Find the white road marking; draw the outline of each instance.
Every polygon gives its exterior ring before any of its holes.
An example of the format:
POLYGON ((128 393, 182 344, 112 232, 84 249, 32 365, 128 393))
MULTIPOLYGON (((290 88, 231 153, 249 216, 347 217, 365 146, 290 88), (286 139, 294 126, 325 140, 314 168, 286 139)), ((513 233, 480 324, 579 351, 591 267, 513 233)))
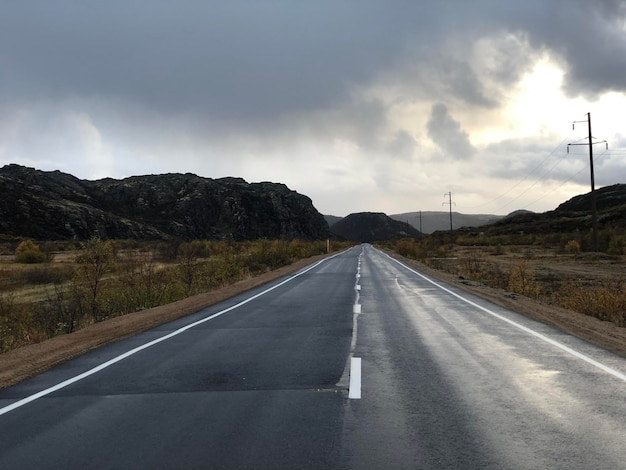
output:
POLYGON ((601 370, 621 380, 626 382, 626 374, 620 372, 597 361, 571 348, 516 322, 494 312, 456 293, 432 280, 426 276, 397 260, 383 252, 378 251, 406 269, 447 293, 472 306, 533 336, 560 349, 573 356, 588 363, 601 370))
POLYGON ((58 384, 34 394, 17 401, 0 409, 0 416, 59 390, 97 373, 141 351, 178 335, 188 330, 213 319, 242 306, 270 292, 315 268, 321 264, 345 252, 341 252, 329 257, 321 260, 300 272, 267 289, 232 306, 191 324, 185 326, 173 332, 137 347, 83 373, 66 380, 58 384))
POLYGON ((348 399, 361 399, 361 358, 352 357, 350 367, 350 381, 349 392, 348 399))

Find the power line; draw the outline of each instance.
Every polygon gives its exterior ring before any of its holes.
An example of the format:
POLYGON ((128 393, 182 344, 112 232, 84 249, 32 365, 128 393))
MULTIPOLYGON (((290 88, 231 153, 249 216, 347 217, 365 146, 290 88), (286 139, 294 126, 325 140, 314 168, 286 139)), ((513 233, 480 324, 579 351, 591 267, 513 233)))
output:
MULTIPOLYGON (((517 181, 514 185, 510 187, 504 192, 490 200, 484 203, 478 205, 472 206, 468 206, 467 209, 473 209, 487 205, 492 203, 502 198, 508 194, 525 181, 538 169, 543 166, 545 162, 553 156, 557 151, 568 139, 567 136, 541 161, 526 174, 522 179, 517 181)), ((529 188, 522 193, 503 206, 499 210, 505 207, 516 200, 531 188, 529 188)), ((537 183, 533 183, 532 187, 537 183)))

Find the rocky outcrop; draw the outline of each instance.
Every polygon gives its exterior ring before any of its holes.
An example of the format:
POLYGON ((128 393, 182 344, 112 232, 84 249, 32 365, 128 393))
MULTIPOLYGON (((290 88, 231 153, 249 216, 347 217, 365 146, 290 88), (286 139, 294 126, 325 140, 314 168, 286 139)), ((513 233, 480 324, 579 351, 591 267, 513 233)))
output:
POLYGON ((363 213, 353 213, 340 220, 331 226, 331 230, 334 235, 348 240, 360 242, 368 242, 389 240, 394 239, 420 236, 420 232, 406 222, 402 222, 392 219, 383 213, 361 212, 363 213))
POLYGON ((239 178, 206 179, 193 174, 172 174, 139 176, 118 180, 109 178, 93 181, 82 180, 58 171, 46 172, 15 165, 0 167, 0 234, 28 237, 43 240, 72 239, 86 239, 93 236, 116 239, 220 239, 249 240, 261 238, 282 238, 323 239, 329 235, 328 225, 307 197, 291 190, 282 184, 264 182, 250 184, 239 178))

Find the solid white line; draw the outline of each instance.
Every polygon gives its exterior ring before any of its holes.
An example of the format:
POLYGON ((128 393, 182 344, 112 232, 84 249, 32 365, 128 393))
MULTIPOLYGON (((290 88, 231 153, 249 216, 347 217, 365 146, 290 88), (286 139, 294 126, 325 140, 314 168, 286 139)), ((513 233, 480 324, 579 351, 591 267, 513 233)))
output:
POLYGON ((173 332, 137 347, 83 373, 66 380, 58 384, 22 399, 0 409, 0 416, 36 400, 68 386, 105 369, 141 351, 164 341, 180 334, 188 330, 222 315, 246 304, 276 289, 315 268, 321 264, 343 253, 343 251, 332 256, 319 261, 300 272, 265 290, 232 306, 191 324, 185 326, 173 332))
POLYGON ((352 357, 350 367, 350 381, 349 392, 348 399, 361 399, 361 358, 352 357))
POLYGON ((456 293, 437 283, 426 276, 397 260, 385 253, 377 250, 390 259, 440 289, 462 301, 488 314, 544 341, 566 352, 571 355, 588 363, 621 380, 626 382, 626 375, 595 360, 571 348, 516 322, 494 312, 456 293))

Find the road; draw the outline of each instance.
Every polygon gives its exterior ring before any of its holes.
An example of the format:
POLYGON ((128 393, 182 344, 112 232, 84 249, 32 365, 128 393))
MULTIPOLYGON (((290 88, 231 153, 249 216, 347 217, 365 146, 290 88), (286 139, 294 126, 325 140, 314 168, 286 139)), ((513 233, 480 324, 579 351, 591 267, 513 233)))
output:
POLYGON ((93 351, 0 393, 0 469, 143 468, 264 468, 427 469, 431 468, 608 469, 626 468, 626 360, 420 274, 366 244, 349 250, 296 273, 182 319, 93 351))

